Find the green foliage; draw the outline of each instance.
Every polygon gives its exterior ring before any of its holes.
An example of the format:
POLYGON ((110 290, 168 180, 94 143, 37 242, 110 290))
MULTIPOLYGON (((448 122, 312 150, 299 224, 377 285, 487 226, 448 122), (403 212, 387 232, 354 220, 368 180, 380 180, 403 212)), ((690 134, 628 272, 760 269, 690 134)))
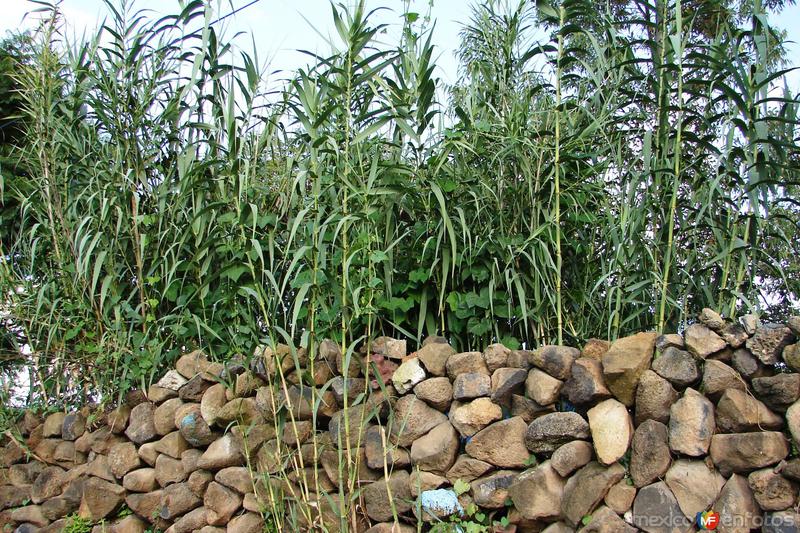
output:
POLYGON ((87 533, 91 531, 93 527, 93 523, 90 519, 81 517, 77 514, 70 514, 66 519, 66 523, 63 531, 66 533, 87 533))
POLYGON ((429 18, 403 12, 397 43, 386 43, 362 2, 349 9, 331 6, 335 29, 329 55, 315 55, 282 87, 266 87, 257 55, 242 52, 210 23, 216 14, 202 2, 188 2, 177 15, 155 21, 126 2, 110 4, 108 22, 88 42, 65 42, 57 6, 15 60, 0 64, 0 78, 20 88, 1 103, 17 105, 25 128, 10 140, 18 174, 0 173, 0 194, 5 220, 0 241, 0 316, 9 377, 24 363, 31 375, 29 397, 48 402, 80 402, 87 390, 107 398, 150 383, 181 351, 199 346, 218 359, 251 354, 256 344, 292 340, 312 350, 320 338, 335 338, 344 348, 382 333, 418 341, 427 334, 445 334, 462 350, 499 342, 513 348, 557 342, 577 344, 590 337, 612 338, 642 329, 678 330, 705 305, 731 315, 748 309, 767 315, 789 312, 800 296, 798 248, 798 98, 788 90, 780 94, 780 43, 760 3, 737 2, 735 16, 709 26, 711 2, 610 2, 605 10, 586 0, 476 3, 460 38, 461 79, 451 88, 437 81, 429 18))

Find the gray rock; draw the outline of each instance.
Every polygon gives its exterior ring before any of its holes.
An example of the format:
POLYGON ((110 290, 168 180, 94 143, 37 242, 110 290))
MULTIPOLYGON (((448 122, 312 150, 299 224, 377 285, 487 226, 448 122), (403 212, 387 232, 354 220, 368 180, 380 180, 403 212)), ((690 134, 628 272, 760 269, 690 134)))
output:
POLYGON ((457 375, 453 383, 453 398, 460 401, 473 399, 480 397, 488 397, 491 393, 491 379, 489 375, 482 373, 463 373, 457 375))
POLYGON ((728 480, 725 484, 712 508, 725 519, 716 530, 726 533, 746 533, 757 527, 761 512, 744 477, 734 474, 728 480))
POLYGON ((579 357, 580 353, 578 349, 570 347, 553 345, 545 345, 533 352, 530 356, 530 361, 532 365, 560 380, 566 380, 570 375, 571 367, 575 360, 579 357))
POLYGON ((636 487, 643 487, 662 477, 667 471, 671 462, 671 456, 668 444, 668 429, 663 423, 653 420, 647 420, 637 427, 632 440, 632 450, 630 464, 630 475, 636 487))
POLYGON ((664 423, 668 422, 670 414, 670 408, 679 399, 679 394, 669 382, 651 370, 647 370, 642 375, 636 392, 635 413, 634 421, 637 426, 646 420, 651 419, 664 423))
POLYGON ((794 338, 792 331, 786 326, 775 324, 762 324, 756 330, 755 334, 747 340, 746 345, 753 355, 766 365, 772 365, 778 362, 784 347, 790 344, 794 338))
POLYGON ((758 398, 771 408, 777 411, 784 411, 800 398, 800 374, 794 373, 783 373, 772 376, 753 378, 751 382, 754 394, 758 398))
POLYGON ((736 389, 742 391, 746 391, 746 383, 740 374, 735 370, 723 362, 712 360, 707 360, 704 365, 703 378, 701 384, 701 389, 707 397, 716 400, 727 390, 732 389, 736 389))
POLYGON ((792 506, 796 502, 798 494, 798 485, 769 468, 752 472, 748 477, 748 484, 753 493, 755 499, 761 509, 767 511, 780 511, 785 510, 792 506))
POLYGON ((593 404, 611 397, 611 393, 606 386, 604 381, 601 361, 591 358, 581 357, 572 365, 570 378, 566 382, 565 389, 569 401, 575 405, 593 404))
POLYGON ((565 485, 561 508, 561 515, 568 524, 575 526, 579 524, 584 516, 591 513, 605 497, 610 488, 624 477, 625 469, 620 464, 616 463, 607 467, 597 462, 590 462, 569 479, 565 485))
POLYGON ((633 524, 638 528, 649 533, 674 533, 688 531, 691 527, 693 522, 684 516, 674 495, 665 482, 658 482, 644 487, 639 490, 633 504, 633 524))
POLYGON ((555 451, 560 446, 572 440, 585 439, 589 437, 589 424, 576 412, 558 412, 541 416, 531 422, 526 432, 525 441, 526 445, 530 451, 535 453, 555 451))
POLYGON ((517 392, 521 392, 528 375, 527 371, 518 368, 504 367, 495 370, 492 375, 491 380, 491 398, 493 402, 507 407, 511 407, 512 395, 517 392))
POLYGON ((741 348, 734 351, 732 355, 731 363, 736 370, 744 377, 749 379, 765 373, 763 366, 755 356, 746 348, 741 348))
POLYGON ((674 403, 670 411, 669 430, 669 442, 670 448, 673 452, 695 457, 705 455, 708 451, 715 428, 714 406, 707 398, 693 389, 688 388, 681 399, 674 403))
POLYGON ((716 421, 718 429, 724 433, 742 433, 767 429, 771 430, 780 429, 783 425, 783 419, 771 411, 761 402, 742 390, 736 389, 729 389, 723 394, 718 403, 716 411, 716 421))
POLYGON ((675 386, 682 389, 693 384, 699 380, 700 376, 700 371, 696 360, 689 352, 675 348, 669 347, 662 352, 660 356, 653 361, 652 368, 655 372, 675 386))

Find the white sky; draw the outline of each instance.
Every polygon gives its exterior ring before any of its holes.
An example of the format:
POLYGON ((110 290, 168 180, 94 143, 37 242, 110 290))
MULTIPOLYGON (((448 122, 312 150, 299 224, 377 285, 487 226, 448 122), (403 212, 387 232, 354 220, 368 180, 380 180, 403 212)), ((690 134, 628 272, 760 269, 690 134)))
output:
MULTIPOLYGON (((269 70, 289 71, 308 63, 308 57, 296 51, 300 49, 323 53, 330 51, 327 44, 314 28, 324 35, 334 33, 329 0, 260 0, 224 21, 229 32, 244 32, 249 34, 240 38, 239 45, 249 50, 251 32, 261 61, 270 59, 269 70)), ((453 54, 459 43, 458 34, 462 24, 468 21, 472 0, 411 0, 412 10, 423 14, 428 12, 429 2, 433 4, 431 14, 436 23, 434 39, 439 55, 436 61, 439 76, 446 83, 454 83, 457 73, 457 64, 453 54)), ((62 0, 62 10, 69 27, 79 34, 95 27, 106 13, 103 0, 62 0)), ((38 7, 26 0, 0 0, 0 37, 8 30, 17 30, 31 25, 30 17, 25 18, 25 12, 38 7)), ((384 12, 373 20, 392 24, 395 30, 387 38, 394 42, 404 2, 400 0, 368 0, 368 7, 389 6, 393 11, 384 12)), ((800 41, 800 4, 785 9, 779 17, 773 17, 773 23, 788 31, 790 40, 800 41)), ((160 15, 177 11, 178 0, 136 0, 135 7, 151 9, 160 15)), ((790 45, 788 57, 790 64, 800 66, 800 43, 795 42, 790 45)), ((222 0, 222 14, 245 5, 251 0, 222 0)), ((795 90, 800 90, 800 70, 790 76, 791 84, 795 90)), ((348 5, 353 0, 344 0, 348 5)))

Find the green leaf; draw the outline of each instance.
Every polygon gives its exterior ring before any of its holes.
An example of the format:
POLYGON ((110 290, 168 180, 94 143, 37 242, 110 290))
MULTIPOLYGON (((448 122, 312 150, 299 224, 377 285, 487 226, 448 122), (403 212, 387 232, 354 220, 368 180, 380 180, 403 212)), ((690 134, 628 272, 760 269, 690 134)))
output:
POLYGON ((453 489, 457 496, 467 493, 471 487, 469 483, 464 481, 458 478, 454 484, 453 489))

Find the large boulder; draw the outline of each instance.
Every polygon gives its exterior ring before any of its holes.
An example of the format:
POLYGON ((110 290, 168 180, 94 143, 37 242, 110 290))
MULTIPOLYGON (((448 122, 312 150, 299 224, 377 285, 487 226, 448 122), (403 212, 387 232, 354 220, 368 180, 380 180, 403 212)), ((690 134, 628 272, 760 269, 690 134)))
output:
POLYGON ((681 399, 671 406, 669 425, 669 444, 673 452, 695 457, 705 455, 708 451, 715 428, 714 406, 707 398, 693 389, 688 388, 681 399))
POLYGON ((756 330, 754 335, 746 341, 746 346, 759 361, 766 365, 773 365, 779 361, 784 348, 790 344, 794 340, 794 335, 789 327, 777 324, 761 324, 756 330))
POLYGON ((466 445, 465 450, 470 456, 502 468, 523 468, 531 456, 525 444, 525 437, 528 426, 521 417, 514 417, 509 419, 494 423, 474 435, 466 445))
POLYGON ((436 426, 446 421, 447 417, 437 410, 432 408, 414 395, 408 395, 401 398, 396 402, 391 428, 390 439, 399 446, 410 446, 413 442, 427 433, 436 426))
POLYGON ((624 467, 617 463, 609 466, 605 466, 597 462, 590 462, 569 479, 565 486, 561 506, 561 514, 567 523, 573 526, 577 526, 585 515, 590 514, 605 497, 610 488, 624 477, 625 473, 624 467))
POLYGON ((639 489, 634 501, 632 521, 634 526, 648 533, 675 533, 689 531, 695 519, 690 520, 683 514, 677 500, 665 482, 658 482, 639 489))
POLYGON ((633 425, 627 409, 622 403, 614 399, 607 399, 590 409, 587 413, 590 430, 597 457, 600 462, 606 465, 614 464, 627 453, 633 434, 633 425))
POLYGON ((458 453, 459 443, 458 434, 449 421, 444 421, 429 432, 412 443, 410 453, 411 463, 422 470, 443 473, 450 469, 454 462, 458 453))
POLYGON ((502 408, 490 400, 488 397, 479 398, 467 403, 453 402, 449 415, 449 420, 462 436, 469 437, 481 430, 493 422, 502 419, 502 408))
POLYGON ((553 469, 548 460, 541 464, 520 474, 509 488, 508 493, 515 507, 524 518, 531 520, 553 519, 559 517, 566 480, 553 469))
POLYGON ((682 511, 687 518, 694 519, 697 513, 707 510, 717 498, 725 482, 724 478, 715 470, 702 461, 680 459, 674 462, 666 474, 665 481, 676 498, 682 511))
POLYGON ((572 440, 585 439, 589 437, 589 425, 585 419, 575 412, 557 412, 544 415, 532 421, 528 427, 525 437, 525 444, 531 452, 537 453, 554 451, 562 445, 572 440))
POLYGON ((662 423, 651 419, 644 422, 637 427, 632 440, 632 450, 630 464, 630 473, 635 486, 642 487, 650 484, 663 476, 670 466, 671 460, 671 455, 668 443, 668 431, 666 426, 662 423))
POLYGON ((646 420, 651 419, 666 424, 669 420, 671 406, 678 400, 679 394, 668 381, 651 370, 646 370, 642 375, 636 392, 635 413, 635 422, 637 426, 646 420))
POLYGON ((710 448, 710 458, 724 476, 732 472, 739 473, 745 473, 778 463, 789 454, 789 444, 782 433, 771 431, 731 434, 718 434, 713 436, 710 448))

